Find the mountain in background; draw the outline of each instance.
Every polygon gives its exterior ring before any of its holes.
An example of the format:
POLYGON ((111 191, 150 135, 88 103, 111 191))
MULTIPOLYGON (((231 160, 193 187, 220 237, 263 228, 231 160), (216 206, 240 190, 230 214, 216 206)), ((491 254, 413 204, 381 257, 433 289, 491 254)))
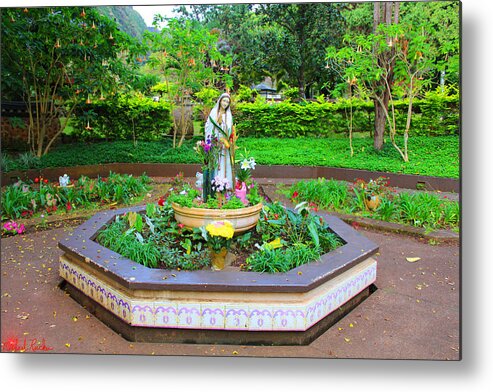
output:
POLYGON ((145 22, 141 15, 130 6, 101 6, 97 7, 100 13, 116 21, 120 29, 128 34, 133 37, 135 37, 140 40, 142 38, 144 31, 148 30, 145 22))

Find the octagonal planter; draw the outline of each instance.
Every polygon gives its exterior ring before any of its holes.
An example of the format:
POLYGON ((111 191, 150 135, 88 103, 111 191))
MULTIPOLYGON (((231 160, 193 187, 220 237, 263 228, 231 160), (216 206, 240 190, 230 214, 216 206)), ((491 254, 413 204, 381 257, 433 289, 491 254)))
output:
POLYGON ((367 297, 376 278, 377 263, 371 256, 379 250, 377 246, 339 219, 325 214, 320 214, 327 222, 332 230, 342 238, 344 245, 322 256, 318 261, 303 265, 285 273, 272 274, 236 271, 224 271, 216 272, 209 270, 191 271, 151 269, 130 260, 102 246, 94 241, 99 231, 116 217, 130 211, 144 212, 145 206, 119 210, 101 212, 77 228, 72 235, 60 241, 59 246, 64 253, 60 258, 59 272, 64 281, 63 288, 78 302, 125 338, 132 341, 243 344, 308 344, 367 297))
POLYGON ((172 207, 175 212, 175 219, 189 228, 197 228, 208 224, 213 221, 224 220, 230 221, 235 229, 235 234, 243 233, 255 227, 258 221, 262 207, 262 203, 253 206, 237 209, 212 209, 184 207, 172 202, 172 207))

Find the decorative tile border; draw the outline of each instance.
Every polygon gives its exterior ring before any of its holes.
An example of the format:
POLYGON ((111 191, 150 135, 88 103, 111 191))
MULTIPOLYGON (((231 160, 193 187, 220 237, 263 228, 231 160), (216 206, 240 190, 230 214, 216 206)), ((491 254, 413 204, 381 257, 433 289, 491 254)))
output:
POLYGON ((376 280, 377 263, 374 259, 369 258, 314 290, 314 294, 307 303, 300 299, 300 303, 282 302, 283 293, 279 293, 279 300, 262 303, 261 298, 255 303, 245 301, 211 302, 207 299, 208 295, 204 291, 204 300, 197 299, 193 302, 183 301, 171 301, 134 299, 125 293, 98 278, 75 263, 62 256, 60 260, 60 276, 111 312, 132 326, 167 328, 206 329, 248 331, 305 331, 348 301, 376 280))

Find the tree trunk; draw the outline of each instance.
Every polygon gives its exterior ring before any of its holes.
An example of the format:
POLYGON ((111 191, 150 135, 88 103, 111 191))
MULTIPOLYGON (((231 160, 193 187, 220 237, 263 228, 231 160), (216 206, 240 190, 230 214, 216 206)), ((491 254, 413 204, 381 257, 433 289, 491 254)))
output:
MULTIPOLYGON (((375 112, 374 125, 374 150, 380 150, 383 148, 384 138, 386 124, 387 118, 386 120, 385 110, 375 98, 374 103, 375 112)), ((388 94, 385 94, 383 100, 385 106, 388 107, 388 100, 389 102, 388 94)))
MULTIPOLYGON (((388 71, 387 76, 383 76, 379 82, 380 85, 383 91, 380 96, 383 106, 383 108, 375 97, 374 102, 375 117, 374 124, 374 148, 380 151, 383 147, 386 122, 386 117, 385 113, 388 109, 390 97, 390 93, 386 87, 393 85, 393 71, 394 63, 392 62, 388 71)), ((399 5, 395 2, 374 2, 374 33, 377 34, 378 25, 384 23, 388 25, 393 23, 397 25, 399 17, 399 5)), ((382 55, 387 58, 383 58, 378 61, 387 62, 393 55, 393 49, 387 53, 382 55)))

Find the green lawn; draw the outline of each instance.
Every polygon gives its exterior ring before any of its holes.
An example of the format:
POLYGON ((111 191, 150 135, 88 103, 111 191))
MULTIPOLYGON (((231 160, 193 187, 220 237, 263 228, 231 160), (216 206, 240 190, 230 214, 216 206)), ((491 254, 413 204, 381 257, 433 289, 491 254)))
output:
MULTIPOLYGON (((373 149, 372 138, 358 138, 353 141, 354 157, 350 156, 348 139, 334 138, 307 138, 287 139, 265 138, 240 138, 238 142, 240 153, 246 148, 250 156, 254 156, 259 165, 327 166, 368 170, 455 178, 459 178, 459 137, 455 136, 431 137, 417 136, 409 138, 409 152, 410 162, 405 163, 395 149, 387 142, 383 150, 378 152, 373 149)), ((129 141, 90 143, 81 143, 57 146, 39 160, 37 166, 43 168, 120 162, 179 163, 201 163, 193 149, 198 137, 187 141, 180 149, 172 149, 170 140, 159 142, 138 142, 136 147, 129 141)), ((11 170, 27 168, 16 162, 11 165, 11 170)))

